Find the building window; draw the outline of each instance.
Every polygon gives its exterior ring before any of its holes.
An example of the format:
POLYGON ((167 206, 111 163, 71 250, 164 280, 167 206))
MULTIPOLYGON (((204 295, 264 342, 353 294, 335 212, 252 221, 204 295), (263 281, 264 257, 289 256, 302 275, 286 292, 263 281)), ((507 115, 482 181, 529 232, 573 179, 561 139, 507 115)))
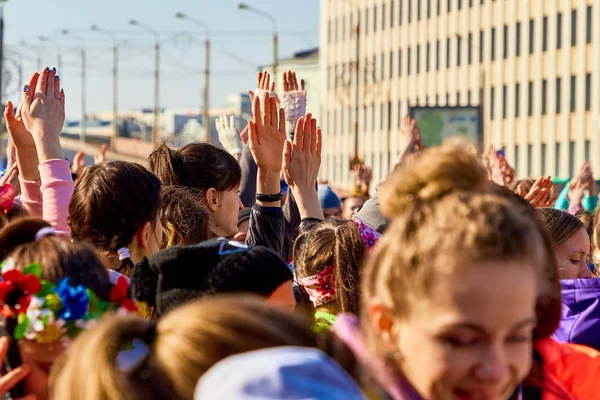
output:
POLYGON ((502 118, 505 119, 507 118, 507 85, 504 85, 503 87, 502 98, 502 118))
POLYGON ((381 71, 381 80, 384 80, 385 78, 385 53, 382 53, 381 56, 381 67, 380 65, 381 71))
POLYGON ((491 61, 495 61, 495 57, 496 41, 496 30, 497 29, 493 28, 491 30, 491 61))
POLYGON ((394 25, 394 1, 392 0, 390 2, 390 27, 391 29, 394 25))
POLYGON ((401 48, 398 52, 398 76, 402 76, 402 50, 401 48))
POLYGON ((591 108, 591 75, 589 72, 587 75, 586 73, 585 96, 585 110, 590 112, 591 108))
POLYGON ((472 94, 471 90, 468 90, 467 95, 467 105, 471 106, 472 97, 471 99, 472 94))
POLYGON ((458 4, 457 6, 458 10, 461 10, 462 8, 462 1, 460 0, 458 0, 458 4))
POLYGON ((576 46, 577 42, 577 11, 576 9, 572 9, 571 14, 571 46, 576 46))
POLYGON ((519 117, 520 113, 520 85, 518 82, 515 86, 515 117, 519 117))
POLYGON ((479 62, 482 63, 483 63, 484 51, 483 53, 484 45, 484 31, 480 29, 479 51, 479 62))
POLYGON ((542 168, 542 174, 546 175, 550 174, 546 172, 547 164, 547 146, 546 144, 542 144, 541 148, 541 152, 542 158, 541 156, 542 168))
POLYGON ((561 49, 562 47, 562 13, 558 13, 557 18, 557 49, 561 49))
POLYGON ((407 50, 407 75, 410 76, 411 74, 411 51, 410 46, 407 50))
POLYGON ((334 32, 334 42, 337 43, 338 41, 338 18, 335 19, 334 32))
MULTIPOLYGON (((410 0, 408 0, 408 23, 411 23, 412 17, 412 1, 410 0)), ((416 0, 419 1, 421 0, 416 0)))
POLYGON ((449 102, 450 97, 448 93, 446 93, 446 101, 445 99, 446 103, 445 102, 446 106, 449 106, 450 104, 450 100, 449 102))
POLYGON ((338 81, 338 67, 336 64, 334 67, 334 89, 337 89, 338 81))
POLYGON ((340 121, 341 121, 340 126, 341 124, 340 132, 343 133, 345 132, 344 127, 345 118, 344 117, 344 111, 346 111, 342 108, 340 111, 341 118, 340 121))
POLYGON ((586 43, 589 43, 588 44, 592 42, 592 6, 588 6, 586 10, 586 43))
POLYGON ((429 72, 430 70, 430 44, 431 43, 427 42, 426 47, 426 72, 429 72))
POLYGON ((584 146, 585 160, 590 160, 591 140, 586 140, 584 146))
POLYGON ((373 32, 377 32, 377 6, 374 6, 373 9, 373 32))
POLYGON ((372 60, 372 78, 374 83, 377 82, 377 73, 376 69, 377 61, 377 56, 375 55, 373 55, 372 60))
POLYGON ((516 27, 516 55, 518 58, 521 54, 521 22, 517 22, 516 27))
POLYGON ((421 1, 419 0, 417 0, 417 20, 421 21, 421 1))
POLYGON ((508 56, 508 25, 504 25, 503 30, 503 57, 505 60, 508 56))
POLYGON ((383 114, 384 108, 383 102, 381 105, 380 103, 380 130, 383 130, 384 125, 383 124, 383 120, 384 112, 383 114))
POLYGON ((363 131, 366 132, 367 130, 367 119, 368 121, 367 114, 367 107, 365 104, 363 107, 363 131))
POLYGON ((431 0, 427 0, 427 19, 431 18, 431 0))
POLYGON ((576 76, 572 75, 570 81, 570 112, 574 112, 576 108, 576 76))
POLYGON ((438 70, 439 72, 440 66, 440 42, 438 39, 436 42, 436 70, 438 70))
POLYGON ((528 116, 532 116, 533 114, 533 91, 533 87, 534 85, 532 81, 531 80, 528 84, 528 116))
POLYGON ((493 120, 494 120, 495 109, 494 104, 495 106, 495 88, 493 87, 491 87, 490 94, 490 119, 493 120))
POLYGON ((381 9, 382 17, 381 15, 382 21, 382 30, 385 30, 386 24, 386 11, 385 4, 386 3, 382 4, 381 9))
POLYGON ((401 126, 402 121, 401 112, 401 101, 398 101, 397 106, 397 117, 398 115, 397 123, 397 127, 400 128, 401 126))
POLYGON ((375 106, 374 102, 371 106, 371 131, 374 132, 375 130, 375 106))
POLYGON ((457 37, 457 66, 460 66, 461 64, 461 49, 462 39, 459 35, 459 37, 457 37))
POLYGON ((547 113, 547 80, 542 80, 542 94, 541 98, 542 104, 542 115, 546 115, 547 113))
POLYGON ((329 44, 331 43, 331 39, 332 35, 331 36, 332 28, 332 23, 330 19, 328 22, 328 29, 327 40, 329 44))
POLYGON ((420 45, 417 45, 416 52, 416 73, 419 74, 420 72, 420 45))
POLYGON ((447 3, 447 12, 450 13, 451 11, 451 6, 452 0, 448 0, 447 3))
POLYGON ((472 63, 472 33, 469 33, 468 36, 468 50, 467 48, 468 54, 468 65, 471 65, 472 63))
POLYGON ((451 43, 450 38, 447 38, 446 51, 446 68, 450 68, 450 54, 451 50, 450 43, 451 43))
POLYGON ((437 16, 440 16, 441 12, 441 4, 442 0, 438 0, 436 1, 437 5, 437 16))
POLYGON ((559 176, 560 168, 560 152, 561 148, 560 143, 556 143, 555 146, 555 155, 556 153, 555 161, 556 159, 555 166, 555 171, 554 176, 559 176))
POLYGON ((534 41, 535 35, 534 37, 535 21, 532 19, 530 19, 529 24, 529 54, 533 54, 534 52, 534 41))
POLYGON ((389 78, 390 80, 393 76, 393 52, 390 52, 389 55, 389 78))
POLYGON ((337 112, 338 111, 334 110, 333 115, 333 133, 334 135, 337 134, 337 112))
POLYGON ((533 151, 533 146, 532 144, 528 144, 527 147, 527 152, 528 150, 527 157, 527 175, 530 176, 531 176, 532 172, 532 163, 533 159, 532 155, 533 151))
POLYGON ((391 129, 392 108, 392 104, 391 101, 388 101, 387 120, 387 130, 390 131, 391 129))
POLYGON ((398 9, 399 17, 399 24, 401 27, 403 20, 402 21, 403 12, 403 0, 399 0, 399 11, 398 9))
POLYGON ((556 105, 555 110, 556 108, 556 114, 560 114, 561 112, 561 99, 562 85, 561 78, 557 78, 556 81, 556 105))
POLYGON ((364 29, 365 35, 368 35, 369 29, 369 8, 366 8, 365 13, 365 31, 364 29))
POLYGON ((542 42, 542 49, 543 51, 547 51, 548 47, 548 43, 547 39, 548 33, 548 18, 549 17, 545 16, 543 18, 543 23, 542 42))

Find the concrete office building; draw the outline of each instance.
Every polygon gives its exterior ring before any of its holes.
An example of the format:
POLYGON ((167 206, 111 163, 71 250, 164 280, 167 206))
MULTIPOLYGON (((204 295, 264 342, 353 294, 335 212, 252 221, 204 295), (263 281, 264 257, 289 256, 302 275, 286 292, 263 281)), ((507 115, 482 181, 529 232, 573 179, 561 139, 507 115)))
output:
POLYGON ((351 185, 348 164, 354 153, 354 123, 358 116, 358 155, 374 167, 374 181, 382 180, 394 165, 397 148, 397 134, 401 119, 412 106, 450 106, 483 105, 484 146, 491 143, 505 150, 508 159, 516 168, 519 177, 546 175, 569 177, 585 159, 591 159, 600 176, 600 0, 321 0, 321 70, 323 74, 323 112, 326 131, 322 175, 335 182, 351 185), (359 44, 356 33, 359 28, 359 44))

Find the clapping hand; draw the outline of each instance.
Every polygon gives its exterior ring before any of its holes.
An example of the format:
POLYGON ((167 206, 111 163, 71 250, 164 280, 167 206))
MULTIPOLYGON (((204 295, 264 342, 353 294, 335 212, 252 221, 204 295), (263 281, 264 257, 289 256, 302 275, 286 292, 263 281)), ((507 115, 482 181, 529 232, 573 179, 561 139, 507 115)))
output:
POLYGON ((517 187, 517 194, 529 202, 533 206, 537 208, 550 207, 554 204, 558 196, 558 193, 554 193, 554 185, 550 176, 546 177, 541 177, 537 179, 528 193, 520 186, 517 187))

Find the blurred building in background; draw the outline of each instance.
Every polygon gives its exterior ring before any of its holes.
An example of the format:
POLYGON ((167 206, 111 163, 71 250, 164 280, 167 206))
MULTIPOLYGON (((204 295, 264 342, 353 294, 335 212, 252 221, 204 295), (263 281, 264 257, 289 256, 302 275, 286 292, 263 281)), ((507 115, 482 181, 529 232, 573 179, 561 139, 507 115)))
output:
POLYGON ((519 177, 546 175, 569 177, 585 159, 591 160, 600 173, 600 0, 426 0, 325 0, 321 3, 321 70, 323 77, 323 124, 325 134, 322 173, 324 178, 351 186, 349 163, 355 152, 355 123, 358 123, 358 156, 373 167, 375 183, 385 178, 395 163, 398 132, 401 120, 414 106, 480 106, 482 111, 483 145, 492 144, 505 151, 507 158, 516 168, 519 177))

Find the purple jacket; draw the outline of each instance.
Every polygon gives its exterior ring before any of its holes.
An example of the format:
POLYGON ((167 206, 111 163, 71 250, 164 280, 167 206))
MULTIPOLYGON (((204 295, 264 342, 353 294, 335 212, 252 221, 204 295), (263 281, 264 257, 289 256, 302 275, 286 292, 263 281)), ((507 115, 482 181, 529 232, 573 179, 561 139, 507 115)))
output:
POLYGON ((559 327, 552 337, 559 341, 585 345, 600 350, 600 279, 572 279, 572 280, 561 280, 562 294, 562 301, 563 305, 561 321, 559 327))

